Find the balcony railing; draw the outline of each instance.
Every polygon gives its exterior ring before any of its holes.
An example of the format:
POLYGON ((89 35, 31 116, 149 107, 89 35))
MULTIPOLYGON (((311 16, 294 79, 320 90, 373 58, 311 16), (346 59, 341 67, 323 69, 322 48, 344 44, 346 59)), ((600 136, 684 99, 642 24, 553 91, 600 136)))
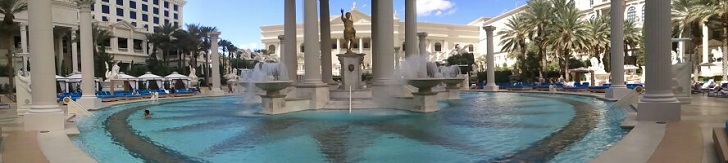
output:
POLYGON ((128 49, 126 48, 119 48, 119 52, 128 52, 128 49))
POLYGON ((135 49, 134 52, 137 53, 141 53, 139 54, 144 53, 144 51, 140 49, 135 49))

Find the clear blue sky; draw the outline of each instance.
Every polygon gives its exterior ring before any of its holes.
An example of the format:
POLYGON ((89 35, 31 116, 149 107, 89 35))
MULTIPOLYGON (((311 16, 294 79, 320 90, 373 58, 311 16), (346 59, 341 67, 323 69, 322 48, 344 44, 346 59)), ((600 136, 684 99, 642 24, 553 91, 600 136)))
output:
MULTIPOLYGON (((221 38, 231 41, 237 46, 243 48, 260 48, 260 26, 283 24, 284 12, 284 0, 187 0, 183 16, 184 24, 197 23, 208 26, 216 26, 222 33, 221 38)), ((526 3, 528 0, 418 0, 418 22, 426 22, 456 24, 466 24, 480 17, 493 17, 515 8, 526 3)), ((365 13, 370 14, 371 6, 370 7, 371 0, 330 0, 331 15, 338 15, 341 8, 348 11, 355 2, 357 8, 365 13)), ((404 0, 394 0, 394 8, 396 13, 404 20, 404 0)), ((298 23, 302 21, 301 13, 302 9, 302 0, 297 0, 298 23)))

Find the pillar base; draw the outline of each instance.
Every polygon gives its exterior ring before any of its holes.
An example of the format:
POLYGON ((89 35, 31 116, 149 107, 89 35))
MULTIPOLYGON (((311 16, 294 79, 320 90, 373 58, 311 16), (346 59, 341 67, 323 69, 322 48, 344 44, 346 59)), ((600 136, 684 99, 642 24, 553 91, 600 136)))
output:
POLYGON ((607 89, 605 93, 605 98, 619 100, 633 90, 630 90, 625 87, 611 87, 607 89))
POLYGON ((221 89, 217 88, 213 88, 210 92, 210 94, 208 95, 213 96, 220 96, 225 95, 225 91, 224 93, 221 89))
POLYGON ((37 110, 32 109, 24 115, 23 119, 25 131, 43 131, 60 132, 64 132, 65 128, 64 125, 65 119, 65 115, 58 105, 45 105, 41 106, 35 105, 30 108, 37 108, 37 110))
POLYGON ((497 85, 493 84, 494 85, 486 85, 484 88, 484 90, 490 92, 494 92, 499 91, 499 87, 497 85))
POLYGON ((409 93, 401 90, 403 90, 402 86, 403 85, 384 82, 372 85, 372 96, 374 101, 382 107, 389 108, 396 108, 397 104, 396 96, 397 97, 405 97, 409 93))
POLYGON ((688 96, 676 96, 676 97, 681 104, 690 104, 692 101, 692 97, 688 96))
POLYGON ((440 111, 439 110, 437 103, 438 100, 437 93, 422 93, 416 92, 418 93, 413 93, 413 95, 412 108, 408 108, 412 111, 425 113, 434 112, 440 111))
POLYGON ((639 101, 637 109, 637 121, 664 121, 662 122, 681 121, 681 105, 678 101, 672 102, 645 102, 639 101))
POLYGON ((99 108, 103 107, 102 100, 93 96, 88 96, 90 97, 84 96, 83 96, 75 102, 89 110, 95 110, 99 108))
POLYGON ((308 99, 310 100, 310 103, 309 108, 314 109, 319 109, 324 107, 329 100, 329 89, 328 84, 322 83, 302 83, 296 86, 297 97, 308 99))

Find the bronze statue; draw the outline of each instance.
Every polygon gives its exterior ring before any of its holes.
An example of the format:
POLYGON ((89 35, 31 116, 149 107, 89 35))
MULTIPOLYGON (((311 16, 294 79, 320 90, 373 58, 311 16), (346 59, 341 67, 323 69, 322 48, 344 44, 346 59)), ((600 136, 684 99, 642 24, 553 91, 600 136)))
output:
POLYGON ((345 42, 347 46, 347 52, 345 53, 353 53, 351 50, 355 42, 356 32, 353 25, 353 21, 351 17, 351 13, 350 12, 346 12, 345 16, 343 11, 345 10, 341 9, 342 16, 341 18, 344 24, 345 29, 344 30, 344 38, 346 42, 345 42))

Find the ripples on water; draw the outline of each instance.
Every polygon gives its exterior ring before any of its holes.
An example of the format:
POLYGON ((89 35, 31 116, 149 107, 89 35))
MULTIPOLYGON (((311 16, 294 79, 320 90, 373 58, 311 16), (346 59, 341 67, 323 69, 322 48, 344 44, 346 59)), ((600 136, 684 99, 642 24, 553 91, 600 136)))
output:
MULTIPOLYGON (((572 120, 576 113, 573 106, 558 100, 551 100, 544 97, 555 97, 589 104, 594 107, 595 128, 556 155, 549 156, 551 162, 586 162, 597 156, 627 133, 618 127, 624 117, 619 109, 606 110, 607 103, 592 98, 555 95, 528 95, 509 93, 464 93, 462 102, 455 104, 441 102, 442 110, 436 113, 424 114, 388 109, 354 110, 350 115, 348 110, 333 110, 305 111, 283 115, 269 116, 260 114, 260 105, 245 104, 239 97, 215 98, 148 107, 154 113, 154 118, 147 120, 141 118, 141 112, 132 113, 127 121, 136 135, 146 137, 154 144, 191 158, 189 161, 231 162, 361 162, 465 162, 492 161, 499 158, 507 158, 532 148, 533 144, 559 131, 572 120)), ((101 162, 138 162, 145 159, 143 155, 131 154, 124 148, 134 145, 112 139, 102 123, 108 117, 124 109, 147 105, 152 103, 138 103, 116 106, 94 113, 98 116, 80 121, 79 128, 83 134, 72 138, 75 143, 101 162)))

